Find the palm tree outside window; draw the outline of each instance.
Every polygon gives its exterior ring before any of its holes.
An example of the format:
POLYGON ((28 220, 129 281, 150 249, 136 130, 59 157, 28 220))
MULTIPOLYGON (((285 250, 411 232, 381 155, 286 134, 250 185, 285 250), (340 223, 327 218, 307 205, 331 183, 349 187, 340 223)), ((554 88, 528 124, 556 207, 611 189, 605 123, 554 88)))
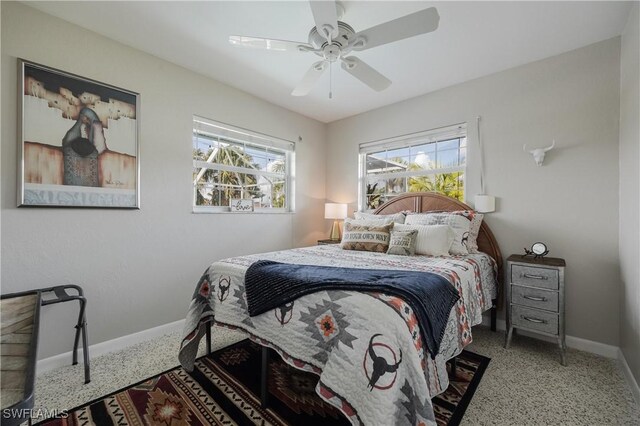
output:
POLYGON ((435 192, 464 201, 467 139, 466 134, 466 125, 461 124, 453 126, 360 145, 361 164, 360 177, 362 188, 361 210, 373 210, 403 192, 435 192))
POLYGON ((235 130, 227 125, 221 125, 196 117, 194 121, 193 146, 193 171, 194 211, 209 211, 220 212, 229 211, 229 202, 234 199, 252 200, 255 211, 291 211, 292 185, 291 169, 290 165, 293 157, 293 144, 286 141, 273 141, 263 135, 242 130, 235 130))

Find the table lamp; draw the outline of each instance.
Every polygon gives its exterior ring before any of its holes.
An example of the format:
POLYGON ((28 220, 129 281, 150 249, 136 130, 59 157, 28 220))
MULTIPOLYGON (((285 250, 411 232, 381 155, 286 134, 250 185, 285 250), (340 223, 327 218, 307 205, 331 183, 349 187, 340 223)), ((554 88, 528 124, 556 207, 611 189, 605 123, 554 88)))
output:
POLYGON ((341 234, 339 225, 338 220, 344 220, 347 216, 347 204, 331 203, 325 203, 325 219, 335 219, 331 230, 330 239, 335 240, 341 240, 341 234))

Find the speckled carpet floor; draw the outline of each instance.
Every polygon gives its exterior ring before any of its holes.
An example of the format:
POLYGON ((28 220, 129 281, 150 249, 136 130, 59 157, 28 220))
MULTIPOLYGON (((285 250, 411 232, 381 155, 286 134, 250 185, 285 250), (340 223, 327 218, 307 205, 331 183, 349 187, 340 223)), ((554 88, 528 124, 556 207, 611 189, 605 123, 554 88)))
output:
MULTIPOLYGON (((500 332, 494 333, 483 327, 473 329, 474 343, 467 348, 492 359, 464 416, 461 425, 640 425, 640 410, 633 399, 616 361, 570 349, 568 353, 568 367, 559 364, 555 345, 516 335, 509 351, 502 347, 504 335, 500 332)), ((152 341, 140 343, 125 350, 105 355, 92 359, 92 382, 83 386, 82 365, 64 367, 39 375, 36 384, 36 409, 69 409, 169 369, 177 364, 176 355, 180 338, 179 333, 173 333, 152 341)), ((213 334, 214 350, 244 339, 242 333, 215 327, 213 334)))

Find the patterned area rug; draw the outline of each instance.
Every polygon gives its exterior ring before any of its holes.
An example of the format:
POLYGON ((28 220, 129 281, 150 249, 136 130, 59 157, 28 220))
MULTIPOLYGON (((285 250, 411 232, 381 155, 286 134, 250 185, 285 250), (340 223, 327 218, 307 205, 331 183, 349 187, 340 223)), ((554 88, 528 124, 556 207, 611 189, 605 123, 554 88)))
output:
MULTIPOLYGON (((193 373, 189 374, 181 368, 176 368, 69 411, 69 418, 46 421, 37 424, 51 426, 76 425, 242 425, 348 425, 346 418, 336 409, 319 398, 315 392, 317 376, 291 367, 274 354, 270 358, 268 374, 269 392, 269 409, 260 408, 260 389, 261 347, 247 339, 198 360, 193 373)), ((433 403, 438 425, 458 425, 478 385, 490 359, 464 350, 458 358, 456 379, 452 380, 446 392, 434 398, 433 403)))

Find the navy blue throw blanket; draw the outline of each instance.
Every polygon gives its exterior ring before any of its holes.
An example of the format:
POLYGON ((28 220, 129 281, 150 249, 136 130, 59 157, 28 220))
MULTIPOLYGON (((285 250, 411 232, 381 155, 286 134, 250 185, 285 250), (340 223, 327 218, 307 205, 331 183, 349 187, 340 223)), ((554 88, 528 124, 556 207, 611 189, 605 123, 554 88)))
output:
POLYGON ((418 320, 422 336, 432 357, 438 353, 451 309, 459 298, 458 292, 447 279, 433 273, 399 270, 384 270, 332 267, 308 265, 289 264, 263 260, 253 263, 245 273, 245 286, 249 315, 253 317, 278 307, 310 293, 327 290, 346 290, 366 292, 380 292, 402 298, 413 310, 418 320))

